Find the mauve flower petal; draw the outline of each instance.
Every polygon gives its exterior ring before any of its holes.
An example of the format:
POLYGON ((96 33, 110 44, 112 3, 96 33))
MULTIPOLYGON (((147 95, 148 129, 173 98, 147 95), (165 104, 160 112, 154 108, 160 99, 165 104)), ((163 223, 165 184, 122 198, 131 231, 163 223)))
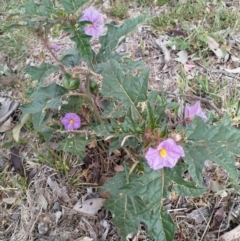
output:
POLYGON ((162 168, 165 167, 173 168, 176 164, 179 158, 184 156, 185 155, 182 146, 176 144, 176 142, 172 139, 169 138, 161 142, 156 149, 150 147, 145 155, 145 159, 146 158, 149 165, 152 169, 157 170, 162 168), (159 152, 161 149, 165 149, 167 154, 166 155, 165 157, 161 157, 159 152))
POLYGON ((190 118, 190 120, 193 120, 194 116, 196 115, 202 118, 204 121, 205 122, 207 121, 207 117, 204 113, 201 108, 200 102, 199 101, 197 102, 192 106, 186 106, 186 110, 185 113, 186 117, 190 118))
POLYGON ((67 125, 69 122, 69 118, 65 117, 64 116, 61 120, 61 122, 63 125, 67 125))
POLYGON ((166 167, 173 168, 176 164, 178 160, 179 156, 178 158, 174 157, 172 157, 169 155, 164 159, 163 164, 164 162, 164 167, 166 167))
POLYGON ((88 21, 92 22, 92 26, 86 26, 84 29, 84 30, 86 34, 91 36, 95 38, 99 37, 103 29, 104 23, 104 19, 101 13, 100 13, 96 10, 92 9, 88 8, 90 9, 86 9, 83 11, 83 15, 80 19, 80 21, 88 21))
POLYGON ((62 118, 61 123, 65 126, 63 127, 67 130, 72 130, 80 128, 81 124, 81 120, 79 116, 77 114, 73 113, 68 113, 62 118), (73 122, 71 125, 70 120, 73 120, 73 122))
POLYGON ((152 169, 156 169, 155 168, 158 163, 158 162, 154 160, 158 159, 159 155, 159 151, 156 149, 154 149, 150 147, 145 155, 146 160, 147 159, 149 165, 152 169))
POLYGON ((61 50, 61 47, 56 44, 52 43, 51 46, 51 48, 55 50, 57 52, 61 50))
POLYGON ((84 29, 86 34, 91 36, 95 38, 97 38, 100 34, 101 32, 97 29, 93 28, 95 27, 90 27, 86 26, 84 29))

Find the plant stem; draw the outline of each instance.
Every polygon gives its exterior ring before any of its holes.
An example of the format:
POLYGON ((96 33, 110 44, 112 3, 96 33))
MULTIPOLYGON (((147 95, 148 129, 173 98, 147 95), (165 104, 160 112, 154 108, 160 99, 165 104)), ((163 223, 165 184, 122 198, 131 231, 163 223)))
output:
MULTIPOLYGON (((129 175, 127 171, 127 167, 125 162, 123 162, 124 170, 126 178, 127 185, 128 183, 129 185, 129 175)), ((132 204, 134 211, 135 214, 137 214, 137 211, 133 197, 125 195, 130 199, 130 200, 132 204)))
POLYGON ((51 48, 50 46, 49 48, 48 41, 48 40, 44 38, 41 38, 44 45, 48 50, 52 56, 59 65, 59 66, 64 73, 66 74, 67 72, 64 67, 60 62, 58 58, 55 54, 51 48))
POLYGON ((90 102, 94 110, 94 112, 96 116, 98 122, 101 123, 102 123, 102 120, 98 110, 93 101, 91 97, 92 96, 90 96, 86 93, 69 93, 64 96, 81 96, 87 100, 89 102, 90 102))

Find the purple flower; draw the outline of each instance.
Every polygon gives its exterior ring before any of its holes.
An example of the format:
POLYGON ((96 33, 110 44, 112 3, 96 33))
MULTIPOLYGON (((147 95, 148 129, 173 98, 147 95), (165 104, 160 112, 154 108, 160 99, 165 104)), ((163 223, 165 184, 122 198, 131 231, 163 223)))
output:
POLYGON ((68 113, 62 118, 61 122, 64 126, 66 130, 70 130, 70 131, 80 128, 81 124, 81 120, 79 116, 77 114, 73 113, 68 113))
POLYGON ((61 50, 61 47, 56 44, 52 43, 51 46, 51 48, 55 50, 57 52, 61 50))
POLYGON ((207 121, 207 117, 202 110, 200 104, 199 100, 198 102, 197 102, 192 106, 186 106, 185 113, 185 118, 189 121, 187 122, 192 122, 192 119, 193 121, 195 115, 196 115, 202 118, 205 123, 207 121))
POLYGON ((174 140, 169 138, 161 142, 156 149, 150 147, 145 155, 145 159, 146 158, 149 165, 152 169, 157 170, 166 167, 173 168, 176 164, 179 158, 185 156, 184 151, 181 145, 177 145, 174 140))
POLYGON ((81 18, 80 17, 80 21, 87 21, 91 22, 91 24, 87 24, 85 28, 84 29, 86 34, 91 36, 95 38, 98 38, 100 35, 103 29, 104 24, 104 20, 102 14, 101 14, 97 11, 93 9, 89 8, 83 11, 83 14, 81 18))

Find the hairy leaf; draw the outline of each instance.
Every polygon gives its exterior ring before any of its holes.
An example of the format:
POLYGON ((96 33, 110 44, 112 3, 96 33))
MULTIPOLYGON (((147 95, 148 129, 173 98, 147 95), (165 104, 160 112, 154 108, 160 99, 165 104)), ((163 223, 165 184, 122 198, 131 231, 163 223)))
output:
POLYGON ((119 42, 119 40, 120 38, 125 36, 136 28, 137 25, 144 22, 149 16, 147 15, 142 15, 135 18, 126 20, 124 22, 121 26, 115 26, 110 24, 106 24, 108 30, 106 35, 100 37, 99 40, 101 44, 101 47, 99 51, 98 56, 100 56, 106 51, 107 47, 109 51, 112 52, 119 42))
POLYGON ((92 49, 91 48, 90 42, 91 36, 85 34, 84 30, 84 26, 89 22, 85 21, 82 21, 77 24, 77 27, 72 25, 68 28, 65 29, 65 31, 71 32, 73 36, 71 38, 76 44, 76 45, 80 58, 88 64, 88 67, 92 68, 92 62, 94 55, 94 53, 92 49))
POLYGON ((117 102, 112 101, 104 110, 101 116, 103 118, 118 118, 123 116, 127 113, 126 112, 122 106, 119 106, 117 102))
POLYGON ((64 114, 69 112, 78 113, 81 107, 81 106, 84 102, 84 100, 80 98, 78 97, 80 96, 71 96, 67 99, 67 103, 62 105, 60 111, 60 113, 64 114))
POLYGON ((39 67, 33 66, 29 66, 24 69, 24 72, 30 75, 32 81, 36 80, 38 81, 40 86, 43 86, 45 79, 51 74, 59 71, 59 67, 46 63, 42 63, 39 67))
POLYGON ((45 87, 41 87, 32 94, 32 98, 33 98, 32 102, 25 104, 21 106, 22 114, 23 116, 28 113, 34 113, 43 112, 50 108, 51 109, 57 109, 60 107, 61 103, 61 96, 66 93, 67 93, 67 90, 54 82, 49 85, 45 87))
POLYGON ((52 137, 52 134, 54 130, 48 126, 47 127, 47 122, 48 122, 52 115, 47 115, 47 117, 46 118, 46 114, 43 110, 43 112, 40 112, 32 114, 32 121, 34 128, 35 129, 40 132, 41 132, 46 142, 49 143, 52 137))
POLYGON ((87 0, 60 0, 60 1, 62 4, 65 10, 70 13, 74 13, 75 12, 81 7, 89 1, 87 0))
POLYGON ((54 12, 54 9, 53 4, 51 0, 42 0, 41 3, 36 3, 35 1, 31 0, 28 1, 28 2, 20 6, 23 7, 25 9, 25 13, 31 15, 31 16, 35 15, 44 16, 50 16, 50 14, 54 12))
POLYGON ((184 145, 185 155, 184 159, 189 166, 189 171, 194 181, 200 186, 202 186, 202 171, 204 166, 204 162, 207 160, 213 161, 225 169, 233 180, 238 180, 238 174, 237 169, 235 164, 234 155, 240 155, 240 131, 225 125, 223 122, 215 126, 209 126, 205 124, 201 118, 195 117, 193 123, 186 128, 186 137, 187 141, 184 145))
POLYGON ((140 105, 140 102, 144 102, 147 98, 147 93, 146 95, 148 85, 148 81, 149 71, 145 70, 138 75, 139 76, 134 76, 127 72, 124 73, 122 68, 120 64, 113 59, 106 68, 103 73, 103 78, 102 89, 101 91, 104 96, 112 98, 121 102, 127 113, 130 108, 133 115, 134 119, 138 119, 141 118, 141 113, 139 109, 140 105))
POLYGON ((58 150, 62 150, 66 152, 68 152, 74 155, 78 155, 79 158, 82 159, 85 157, 85 146, 93 140, 91 138, 87 139, 79 134, 75 134, 71 133, 72 134, 68 134, 64 140, 60 142, 58 149, 58 150))
POLYGON ((77 53, 77 49, 74 47, 68 49, 63 52, 61 62, 64 66, 68 67, 72 66, 71 67, 77 66, 79 64, 80 58, 79 54, 77 53))
POLYGON ((132 180, 128 184, 121 188, 124 193, 130 196, 136 197, 144 197, 146 205, 142 207, 141 211, 145 217, 143 221, 147 224, 149 231, 149 236, 154 239, 160 241, 164 241, 173 240, 174 234, 176 227, 171 218, 164 210, 162 205, 163 199, 168 197, 168 191, 171 184, 175 190, 182 195, 186 195, 193 196, 201 194, 206 190, 197 188, 193 183, 184 181, 181 176, 183 169, 181 164, 176 165, 173 169, 166 168, 155 171, 153 170, 144 162, 144 174, 139 177, 132 180))
POLYGON ((137 215, 141 212, 141 208, 145 205, 141 198, 137 197, 133 199, 122 192, 120 189, 126 182, 126 177, 124 172, 119 172, 111 179, 104 185, 101 191, 106 192, 110 192, 111 196, 105 201, 104 206, 111 212, 113 217, 113 221, 117 228, 122 240, 126 240, 128 234, 137 232, 140 222, 145 220, 144 219, 143 215, 137 215))
POLYGON ((46 115, 46 111, 48 111, 48 109, 58 109, 61 105, 61 96, 66 93, 67 93, 67 90, 53 82, 49 85, 45 87, 41 87, 34 92, 31 97, 33 98, 32 102, 25 104, 24 103, 21 107, 22 112, 22 116, 25 116, 27 114, 33 114, 32 117, 32 122, 34 126, 34 128, 43 133, 44 137, 47 142, 50 141, 52 132, 53 132, 51 128, 47 126, 46 125, 47 122, 50 115, 46 115), (45 117, 47 116, 48 118, 45 117))

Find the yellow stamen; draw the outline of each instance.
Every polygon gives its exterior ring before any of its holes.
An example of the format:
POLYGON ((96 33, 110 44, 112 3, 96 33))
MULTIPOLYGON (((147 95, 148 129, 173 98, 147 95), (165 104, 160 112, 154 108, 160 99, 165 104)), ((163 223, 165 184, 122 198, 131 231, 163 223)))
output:
POLYGON ((74 122, 73 118, 72 120, 71 118, 69 121, 70 124, 73 124, 74 122))
POLYGON ((159 152, 160 156, 164 158, 165 156, 166 158, 167 152, 163 147, 159 152))

